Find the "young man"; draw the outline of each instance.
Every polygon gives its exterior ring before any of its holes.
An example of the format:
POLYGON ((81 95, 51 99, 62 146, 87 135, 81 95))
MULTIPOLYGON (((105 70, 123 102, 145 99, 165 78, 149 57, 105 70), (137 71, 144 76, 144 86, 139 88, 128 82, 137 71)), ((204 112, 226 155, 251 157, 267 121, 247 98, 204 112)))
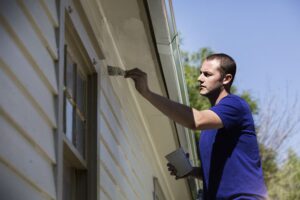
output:
MULTIPOLYGON (((203 63, 200 70, 201 73, 198 79, 200 85, 199 90, 200 94, 208 98, 212 107, 208 110, 204 110, 200 111, 172 101, 164 97, 154 93, 149 89, 147 81, 147 75, 139 69, 128 70, 125 77, 134 79, 136 90, 153 105, 170 118, 180 124, 191 129, 202 130, 199 143, 201 168, 194 167, 194 170, 188 175, 197 178, 202 178, 204 189, 204 199, 208 200, 217 199, 263 199, 267 198, 267 193, 264 181, 258 146, 253 119, 249 106, 244 100, 237 96, 230 94, 230 88, 234 79, 236 68, 235 61, 229 56, 225 54, 214 54, 207 57, 203 63)), ((176 176, 176 171, 173 166, 169 164, 169 171, 178 178, 183 178, 176 176)))

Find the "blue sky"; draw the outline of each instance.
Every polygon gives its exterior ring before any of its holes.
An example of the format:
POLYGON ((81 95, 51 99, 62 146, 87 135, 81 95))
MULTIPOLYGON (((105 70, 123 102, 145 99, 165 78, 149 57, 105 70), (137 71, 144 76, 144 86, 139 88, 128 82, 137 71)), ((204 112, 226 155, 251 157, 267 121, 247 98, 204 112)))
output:
POLYGON ((268 95, 272 95, 281 102, 298 97, 300 101, 300 10, 300 0, 253 0, 249 1, 233 0, 225 0, 221 1, 213 0, 173 0, 173 5, 177 29, 181 34, 183 41, 181 48, 186 51, 192 52, 204 47, 210 47, 213 51, 226 53, 232 56, 236 60, 238 68, 235 84, 239 91, 247 90, 260 102, 260 106, 264 106, 262 102, 268 95))

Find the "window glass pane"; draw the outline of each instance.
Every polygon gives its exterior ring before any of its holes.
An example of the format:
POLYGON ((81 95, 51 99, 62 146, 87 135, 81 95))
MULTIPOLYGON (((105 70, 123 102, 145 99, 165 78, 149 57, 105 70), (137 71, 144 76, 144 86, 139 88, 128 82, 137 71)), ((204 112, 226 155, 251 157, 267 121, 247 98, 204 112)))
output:
POLYGON ((76 116, 76 141, 75 145, 80 154, 85 158, 85 122, 81 120, 81 119, 77 113, 76 116))
POLYGON ((81 76, 79 72, 77 74, 77 89, 76 93, 77 95, 76 99, 76 103, 78 107, 78 108, 80 111, 84 116, 85 118, 85 106, 86 102, 85 104, 86 94, 86 82, 81 76))
POLYGON ((74 98, 75 92, 75 81, 74 83, 75 77, 75 65, 71 58, 69 54, 67 54, 66 66, 65 82, 66 88, 71 96, 74 98))
POLYGON ((65 107, 65 121, 66 119, 65 124, 66 130, 65 130, 66 132, 65 133, 67 138, 72 142, 73 140, 73 115, 74 109, 72 105, 68 99, 65 99, 66 104, 65 107))

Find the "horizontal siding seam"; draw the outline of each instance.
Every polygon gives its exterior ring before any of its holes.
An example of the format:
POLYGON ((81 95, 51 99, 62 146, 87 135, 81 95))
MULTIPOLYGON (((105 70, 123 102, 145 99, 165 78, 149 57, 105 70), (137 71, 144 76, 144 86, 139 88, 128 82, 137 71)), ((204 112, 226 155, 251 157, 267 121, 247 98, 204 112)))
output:
MULTIPOLYGON (((128 142, 129 140, 129 139, 126 133, 122 128, 122 126, 119 120, 116 115, 112 105, 111 104, 109 100, 109 98, 107 94, 106 93, 105 89, 101 87, 102 91, 102 93, 104 97, 105 98, 108 105, 109 105, 110 111, 111 109, 113 116, 114 114, 114 117, 118 123, 120 128, 121 128, 121 131, 125 134, 123 134, 125 138, 125 140, 126 138, 128 142)), ((120 103, 120 99, 119 99, 118 95, 114 94, 114 95, 116 98, 116 103, 121 107, 122 107, 120 103)), ((134 151, 133 150, 132 148, 131 151, 135 158, 137 159, 137 157, 134 151)), ((141 141, 136 138, 136 135, 133 135, 134 138, 136 142, 137 142, 141 141)), ((141 146, 145 146, 140 144, 142 143, 137 143, 141 146)), ((127 123, 128 127, 129 128, 130 128, 128 124, 127 123)), ((132 127, 131 128, 132 130, 132 127)))
POLYGON ((8 65, 0 58, 0 67, 2 67, 8 76, 13 80, 14 80, 14 83, 20 91, 29 101, 37 111, 50 127, 55 128, 57 128, 56 123, 56 121, 51 120, 47 113, 46 113, 42 107, 24 86, 14 73, 10 70, 8 65))
POLYGON ((23 0, 17 0, 17 1, 20 6, 20 7, 23 11, 25 15, 28 19, 28 20, 32 26, 34 31, 35 31, 40 40, 49 53, 53 59, 54 60, 58 60, 58 54, 59 53, 55 52, 57 49, 52 49, 51 46, 46 38, 43 33, 39 26, 34 19, 34 18, 30 12, 26 7, 24 4, 23 0))
MULTIPOLYGON (((105 113, 101 110, 101 106, 100 108, 100 112, 104 118, 105 121, 112 133, 114 133, 113 129, 111 127, 108 120, 105 115, 105 113)), ((123 127, 119 124, 121 123, 117 123, 126 140, 127 143, 130 144, 129 141, 129 139, 122 128, 123 127)), ((118 120, 115 114, 114 115, 114 110, 113 110, 111 105, 110 104, 108 99, 106 98, 105 98, 108 105, 109 105, 110 110, 111 110, 115 120, 118 122, 118 120)), ((135 153, 131 147, 130 149, 135 158, 137 158, 136 154, 135 153)), ((119 142, 116 135, 114 134, 113 135, 117 143, 118 145, 119 143, 119 142)), ((106 97, 106 95, 104 91, 102 93, 104 97, 106 97)))
MULTIPOLYGON (((114 132, 107 118, 101 109, 100 108, 100 113, 102 116, 104 120, 107 125, 108 129, 110 130, 111 134, 115 141, 116 141, 117 145, 121 146, 119 140, 118 141, 117 136, 115 132, 115 130, 114 132)), ((134 151, 130 148, 130 150, 135 159, 138 160, 136 155, 134 151)), ((128 145, 130 147, 128 139, 125 136, 125 141, 128 145)), ((126 153, 125 156, 126 157, 127 157, 126 153)))
MULTIPOLYGON (((124 190, 123 189, 119 187, 118 181, 114 178, 110 171, 103 160, 100 160, 100 167, 102 166, 104 170, 105 170, 108 175, 108 176, 112 181, 121 193, 124 198, 127 199, 128 199, 126 194, 124 190)), ((100 184, 101 186, 101 183, 100 184)))
POLYGON ((36 72, 40 75, 41 79, 45 84, 48 89, 54 94, 57 95, 57 82, 55 79, 56 84, 54 88, 47 78, 43 71, 42 71, 37 63, 33 57, 27 49, 23 43, 15 32, 9 24, 3 17, 4 16, 0 15, 0 24, 2 24, 4 28, 12 37, 16 44, 19 48, 24 56, 28 61, 36 72))
MULTIPOLYGON (((107 118, 101 109, 100 110, 100 116, 101 114, 103 118, 107 125, 107 126, 112 134, 113 137, 118 145, 120 145, 120 144, 119 140, 118 140, 116 135, 111 127, 107 118)), ((126 142, 128 142, 127 140, 126 142)))
POLYGON ((18 176, 26 182, 32 187, 40 193, 47 199, 50 200, 54 200, 56 199, 55 196, 53 196, 38 186, 40 185, 34 184, 36 183, 24 175, 11 164, 5 159, 0 156, 0 162, 2 163, 8 168, 12 171, 18 176))
POLYGON ((122 167, 122 166, 119 165, 119 163, 111 151, 108 145, 105 140, 104 140, 102 136, 100 136, 100 141, 102 141, 102 142, 110 155, 112 159, 115 163, 117 167, 120 171, 122 175, 123 175, 130 186, 132 190, 138 199, 140 199, 140 196, 135 189, 134 185, 133 184, 130 180, 129 178, 122 167))
MULTIPOLYGON (((104 97, 105 98, 108 105, 109 105, 110 109, 112 112, 112 113, 114 116, 117 122, 121 129, 122 127, 122 126, 114 111, 113 107, 110 102, 108 97, 107 96, 106 92, 103 90, 102 89, 103 92, 102 93, 104 97)), ((118 103, 121 108, 122 106, 119 104, 119 100, 118 103)), ((117 98, 117 95, 116 96, 117 98)))
POLYGON ((113 200, 109 194, 104 187, 100 184, 99 189, 99 190, 103 192, 108 199, 113 200))
MULTIPOLYGON (((102 110, 100 108, 100 112, 103 117, 104 120, 111 133, 111 134, 119 147, 122 149, 118 139, 117 138, 117 137, 110 125, 109 122, 106 117, 102 110)), ((143 186, 142 182, 137 175, 135 171, 131 165, 132 164, 128 164, 132 171, 134 171, 134 173, 142 187, 144 190, 144 184, 143 186)), ((130 148, 130 150, 135 159, 138 160, 136 155, 134 151, 130 148)), ((124 151, 122 152, 125 158, 127 163, 129 163, 128 160, 128 158, 124 151)), ((128 143, 129 145, 128 138, 125 137, 126 141, 126 143, 128 143)), ((120 130, 122 130, 121 128, 120 130)))
MULTIPOLYGON (((118 125, 126 140, 129 141, 129 139, 127 135, 123 129, 122 125, 117 116, 113 108, 113 107, 110 102, 109 99, 106 94, 104 90, 102 93, 104 97, 106 100, 107 104, 112 112, 111 112, 114 117, 114 118, 118 125)), ((136 137, 133 134, 133 136, 136 140, 137 141, 138 141, 136 137)), ((119 105, 120 107, 122 106, 120 105, 119 105)))
POLYGON ((3 106, 0 106, 0 114, 9 122, 10 122, 13 127, 29 142, 37 151, 39 153, 44 157, 45 157, 48 162, 52 164, 56 164, 56 162, 55 158, 52 159, 43 149, 39 144, 35 142, 23 128, 19 126, 17 122, 1 107, 3 106))
POLYGON ((59 26, 57 18, 56 19, 52 16, 51 12, 46 4, 45 0, 40 0, 42 6, 45 11, 47 16, 50 20, 55 28, 58 28, 59 26))
MULTIPOLYGON (((135 175, 138 181, 144 190, 144 185, 141 180, 137 174, 135 170, 131 165, 128 160, 128 156, 123 152, 122 152, 127 160, 128 164, 135 175)), ((112 106, 105 91, 104 88, 101 87, 102 92, 101 92, 106 100, 107 103, 112 111, 112 112, 114 116, 117 120, 118 122, 118 119, 114 113, 113 107, 112 106)), ((100 110, 101 114, 105 117, 102 119, 104 119, 109 128, 112 133, 114 133, 114 132, 110 126, 102 110, 100 110)), ((121 108, 120 101, 120 100, 117 95, 115 95, 116 99, 116 101, 119 105, 121 108)), ((130 150, 135 159, 138 160, 136 155, 134 151, 130 148, 130 150)), ((126 134, 125 133, 122 135, 125 135, 125 139, 127 140, 127 143, 129 143, 129 139, 128 139, 126 134)), ((114 134, 112 134, 115 140, 118 145, 118 140, 116 138, 114 134)), ((120 127, 123 127, 120 124, 122 123, 119 123, 120 127)), ((122 129, 119 130, 123 131, 122 129)))

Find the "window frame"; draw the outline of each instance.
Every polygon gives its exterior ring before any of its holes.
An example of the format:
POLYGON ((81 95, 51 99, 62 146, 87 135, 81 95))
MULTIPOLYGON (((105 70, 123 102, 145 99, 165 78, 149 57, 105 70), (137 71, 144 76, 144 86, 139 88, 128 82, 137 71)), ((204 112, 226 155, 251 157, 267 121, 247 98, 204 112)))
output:
MULTIPOLYGON (((56 176, 57 200, 63 200, 63 189, 64 185, 63 176, 65 158, 71 158, 68 162, 77 169, 80 170, 84 169, 86 173, 86 196, 88 200, 94 200, 99 198, 99 183, 98 179, 99 173, 98 152, 97 113, 97 104, 98 76, 95 68, 95 64, 89 61, 95 59, 89 57, 83 43, 77 33, 78 32, 70 19, 68 8, 68 4, 72 1, 62 0, 58 2, 59 26, 56 31, 58 36, 58 59, 56 63, 57 68, 58 86, 58 94, 56 98, 57 106, 57 120, 58 120, 55 138, 56 140, 56 156, 57 160, 54 168, 56 176), (67 40, 66 35, 70 26, 72 26, 73 31, 70 37, 75 37, 77 41, 73 44, 78 48, 79 48, 81 59, 85 59, 80 64, 84 67, 83 71, 87 73, 86 80, 86 94, 91 98, 85 99, 86 108, 85 113, 86 123, 86 143, 85 147, 86 151, 86 156, 84 160, 83 158, 66 137, 64 130, 64 97, 65 60, 66 51, 65 44, 67 40)), ((74 2, 78 7, 78 2, 74 2)), ((74 8, 72 12, 77 12, 74 8)), ((84 198, 80 196, 79 199, 84 198)))
POLYGON ((72 56, 70 58, 72 62, 71 64, 74 68, 73 78, 72 76, 73 82, 73 95, 68 91, 67 80, 67 73, 66 75, 68 64, 68 54, 73 50, 68 49, 68 45, 65 45, 65 77, 63 90, 64 92, 64 108, 63 112, 64 118, 64 144, 74 153, 75 158, 77 158, 80 163, 81 161, 83 166, 86 166, 87 150, 87 138, 88 130, 87 123, 88 119, 87 114, 88 114, 87 109, 87 102, 89 97, 87 92, 88 86, 88 79, 89 79, 88 75, 78 75, 80 76, 84 76, 86 86, 85 87, 85 93, 84 100, 85 104, 83 114, 79 109, 78 101, 77 96, 77 78, 78 74, 78 70, 81 66, 77 64, 76 60, 73 59, 72 56), (84 148, 82 154, 77 147, 76 142, 76 136, 78 135, 77 130, 77 117, 80 117, 85 126, 83 136, 84 136, 83 143, 84 148), (71 138, 72 139, 68 138, 67 129, 67 105, 66 105, 68 101, 71 105, 72 111, 72 123, 71 138), (74 152, 73 151, 78 151, 74 152))
POLYGON ((164 194, 162 189, 159 183, 159 181, 157 177, 153 177, 153 188, 154 186, 153 193, 153 199, 156 200, 165 200, 168 199, 164 196, 166 195, 164 194))

